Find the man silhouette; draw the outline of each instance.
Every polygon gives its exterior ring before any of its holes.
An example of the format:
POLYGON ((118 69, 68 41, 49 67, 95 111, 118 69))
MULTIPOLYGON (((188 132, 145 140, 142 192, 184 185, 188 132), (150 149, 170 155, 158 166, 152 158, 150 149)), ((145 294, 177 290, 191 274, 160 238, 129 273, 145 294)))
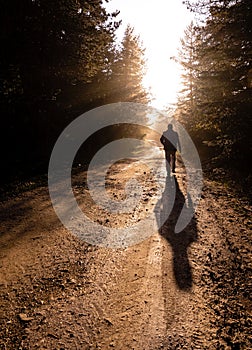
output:
POLYGON ((168 162, 167 167, 167 173, 171 169, 173 173, 175 173, 176 165, 176 150, 180 151, 181 149, 179 140, 178 133, 173 130, 173 126, 172 124, 168 124, 168 130, 164 131, 159 141, 163 144, 165 152, 166 161, 168 162))

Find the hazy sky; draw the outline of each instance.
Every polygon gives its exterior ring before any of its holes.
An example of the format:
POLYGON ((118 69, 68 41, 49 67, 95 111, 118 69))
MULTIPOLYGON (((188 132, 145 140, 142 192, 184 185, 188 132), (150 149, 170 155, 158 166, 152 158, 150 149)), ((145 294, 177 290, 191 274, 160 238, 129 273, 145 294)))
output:
POLYGON ((121 38, 127 24, 132 25, 135 29, 135 33, 140 35, 146 50, 146 54, 148 71, 145 80, 145 86, 151 86, 152 92, 156 97, 156 101, 152 102, 154 106, 161 109, 165 106, 176 101, 176 92, 179 88, 180 74, 178 65, 169 57, 177 55, 177 51, 180 39, 183 35, 184 31, 193 18, 191 13, 187 10, 185 5, 182 4, 182 0, 112 0, 105 6, 110 10, 120 10, 119 19, 122 19, 123 23, 117 35, 121 38))

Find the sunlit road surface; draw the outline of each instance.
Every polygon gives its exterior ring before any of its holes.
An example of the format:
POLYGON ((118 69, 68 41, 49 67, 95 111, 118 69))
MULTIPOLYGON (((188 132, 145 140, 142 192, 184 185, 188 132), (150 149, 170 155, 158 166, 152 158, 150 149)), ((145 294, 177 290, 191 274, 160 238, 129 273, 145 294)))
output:
MULTIPOLYGON (((237 307, 243 308, 239 315, 244 315, 244 330, 236 334, 235 342, 245 343, 244 349, 249 348, 246 324, 246 298, 238 300, 239 294, 233 295, 232 268, 237 266, 237 250, 241 252, 245 266, 249 266, 247 255, 247 235, 243 217, 236 216, 237 229, 229 219, 235 215, 227 205, 224 189, 212 187, 206 192, 192 220, 182 232, 175 233, 175 226, 186 200, 187 175, 182 163, 178 163, 176 175, 166 177, 163 151, 156 149, 154 153, 148 152, 149 162, 138 163, 126 160, 112 164, 105 174, 105 188, 107 196, 119 203, 141 188, 141 197, 133 212, 119 213, 109 213, 107 209, 100 208, 91 197, 87 184, 87 174, 83 170, 73 176, 72 187, 77 203, 90 222, 85 222, 84 236, 98 240, 99 245, 91 245, 66 229, 59 221, 51 205, 46 188, 37 189, 23 194, 2 204, 1 219, 2 225, 0 279, 2 314, 1 346, 10 349, 120 349, 150 350, 161 349, 231 349, 227 339, 225 325, 237 317, 237 307), (142 231, 135 231, 130 238, 140 238, 137 244, 127 245, 116 248, 109 246, 115 237, 104 236, 102 242, 100 233, 92 228, 92 222, 96 222, 102 230, 129 227, 143 221, 142 231), (125 191, 126 185, 132 177, 138 180, 125 191), (170 194, 176 188, 174 201, 171 207, 170 194), (158 173, 152 170, 154 165, 158 166, 162 163, 158 173), (19 313, 25 316, 28 321, 21 321, 19 313), (159 182, 164 187, 160 192, 157 187, 159 182), (227 304, 231 307, 227 308, 223 295, 227 295, 227 304), (164 223, 158 228, 161 217, 164 223), (242 246, 234 250, 237 244, 242 246), (168 207, 170 214, 166 217, 168 207)), ((240 288, 244 288, 244 280, 236 273, 240 288)), ((102 167, 96 167, 97 174, 102 173, 102 167)), ((98 187, 100 179, 93 177, 98 187)))
MULTIPOLYGON (((166 174, 163 151, 157 148, 151 148, 146 150, 142 147, 137 149, 134 156, 137 156, 140 161, 135 167, 133 163, 121 165, 120 169, 116 169, 115 173, 110 175, 116 177, 118 182, 122 181, 124 176, 126 179, 144 176, 149 170, 150 176, 143 181, 135 183, 135 186, 142 186, 143 205, 137 215, 141 217, 142 212, 148 213, 153 212, 155 216, 150 218, 142 218, 145 222, 141 232, 137 231, 134 234, 144 239, 139 244, 128 247, 121 253, 123 256, 123 263, 120 269, 119 278, 114 284, 110 282, 109 300, 104 303, 105 313, 110 316, 111 328, 109 334, 103 334, 100 343, 101 348, 112 346, 119 349, 153 349, 162 347, 167 328, 166 321, 167 312, 171 312, 174 302, 174 296, 176 288, 174 281, 171 280, 169 284, 170 297, 168 301, 165 294, 166 286, 162 270, 163 268, 163 254, 165 254, 167 259, 171 262, 172 258, 166 242, 158 233, 157 222, 158 218, 157 205, 160 201, 165 188, 166 178, 166 174), (141 162, 147 164, 147 169, 141 165, 141 162), (157 186, 161 187, 157 192, 157 186), (153 187, 156 191, 153 194, 153 187), (105 340, 107 338, 107 345, 105 340)), ((172 275, 172 269, 169 265, 170 272, 166 271, 165 275, 172 275)), ((137 194, 137 189, 133 187, 131 191, 137 194)))
MULTIPOLYGON (((88 336, 90 345, 96 342, 99 349, 108 349, 112 347, 119 349, 161 349, 165 339, 171 342, 170 349, 178 342, 176 337, 180 337, 186 342, 186 336, 191 336, 195 315, 195 306, 191 268, 187 250, 192 243, 196 244, 196 227, 192 225, 188 228, 193 232, 186 231, 175 234, 175 226, 186 200, 186 172, 180 159, 176 175, 171 174, 167 176, 163 150, 153 141, 138 143, 133 147, 126 142, 119 145, 110 163, 102 164, 103 159, 108 159, 113 150, 104 148, 102 156, 87 171, 88 190, 80 185, 83 179, 80 175, 73 179, 73 190, 79 206, 88 219, 83 225, 72 214, 71 218, 73 225, 78 222, 77 236, 83 240, 101 247, 96 252, 90 268, 91 287, 83 302, 92 307, 87 314, 92 316, 92 336, 88 336), (120 201, 124 201, 123 207, 117 213, 115 209, 120 201), (102 319, 106 319, 109 326, 103 330, 102 319)), ((208 322, 205 314, 200 327, 205 327, 204 321, 208 322)))
MULTIPOLYGON (((135 183, 136 188, 132 187, 129 196, 138 192, 138 187, 142 186, 142 195, 141 202, 133 212, 128 215, 106 215, 97 208, 98 213, 96 218, 101 224, 109 222, 109 226, 118 227, 132 225, 131 219, 145 221, 141 231, 137 229, 134 233, 139 239, 137 244, 127 246, 123 249, 113 249, 101 248, 93 266, 91 274, 95 286, 100 286, 90 293, 90 303, 95 305, 95 312, 101 312, 108 319, 109 326, 105 332, 101 330, 96 336, 98 347, 102 349, 113 347, 117 349, 158 349, 165 348, 172 349, 179 343, 189 344, 189 338, 194 335, 199 337, 199 344, 197 348, 202 349, 201 330, 206 327, 208 317, 204 312, 204 308, 201 309, 201 321, 198 326, 198 315, 194 313, 200 298, 194 292, 190 262, 187 253, 190 244, 196 245, 197 232, 194 225, 189 226, 190 233, 186 230, 178 235, 174 233, 175 222, 185 202, 186 190, 186 173, 180 160, 176 175, 167 176, 163 150, 159 148, 146 149, 140 146, 133 155, 138 157, 146 165, 140 163, 122 162, 110 168, 107 175, 108 184, 106 188, 109 193, 119 199, 124 193, 124 187, 130 179, 135 178, 140 181, 135 183), (161 216, 172 210, 173 204, 175 208, 170 223, 167 217, 162 226, 158 227, 161 216), (174 204, 168 202, 169 190, 174 192, 174 187, 178 186, 179 195, 175 193, 174 204), (168 203, 171 208, 163 207, 168 203), (198 327, 195 334, 195 327, 196 323, 198 327)), ((105 173, 106 166, 99 169, 92 170, 91 177, 96 189, 105 185, 99 182, 104 176, 98 176, 99 180, 95 180, 96 176, 105 173)), ((79 203, 85 213, 89 210, 81 199, 82 194, 78 193, 79 203)), ((95 220, 95 204, 89 216, 95 220)), ((101 326, 99 322, 93 328, 99 330, 101 326)), ((107 234, 107 244, 111 244, 107 234)), ((86 231, 91 232, 88 227, 86 231)))

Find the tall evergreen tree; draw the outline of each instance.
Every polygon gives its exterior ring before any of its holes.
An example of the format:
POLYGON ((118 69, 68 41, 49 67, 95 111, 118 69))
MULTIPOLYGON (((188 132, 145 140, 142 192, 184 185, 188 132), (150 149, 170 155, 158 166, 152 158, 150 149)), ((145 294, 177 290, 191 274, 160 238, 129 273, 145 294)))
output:
POLYGON ((0 40, 1 44, 0 63, 0 102, 2 122, 5 134, 1 140, 5 148, 6 169, 11 164, 16 164, 17 159, 22 167, 40 161, 42 156, 47 157, 57 136, 65 125, 71 121, 77 114, 90 108, 90 100, 94 108, 97 93, 91 92, 94 84, 97 90, 99 86, 99 77, 107 74, 109 60, 113 60, 114 33, 119 24, 115 20, 117 13, 108 14, 103 7, 102 0, 61 0, 57 1, 41 0, 25 0, 21 2, 16 0, 8 1, 1 1, 0 26, 0 40))
POLYGON ((111 68, 112 68, 111 80, 109 84, 111 85, 111 97, 119 101, 146 103, 150 100, 149 99, 148 93, 143 85, 143 80, 146 70, 146 64, 144 55, 146 50, 142 46, 139 36, 135 35, 133 28, 128 25, 126 29, 122 40, 121 47, 117 50, 116 59, 111 68))
POLYGON ((183 84, 183 88, 180 93, 180 96, 178 100, 179 117, 187 126, 187 128, 193 128, 192 122, 196 120, 196 111, 197 111, 195 106, 196 102, 196 86, 197 62, 196 49, 198 42, 197 29, 192 21, 191 23, 184 32, 184 36, 181 40, 181 46, 179 50, 177 60, 183 68, 182 80, 183 84))
POLYGON ((251 151, 251 143, 248 130, 251 128, 251 119, 250 115, 252 98, 251 97, 251 58, 252 46, 251 42, 252 22, 252 18, 251 3, 246 0, 228 1, 210 1, 202 0, 193 5, 190 1, 191 7, 194 11, 202 12, 202 9, 208 9, 208 15, 204 24, 200 29, 200 45, 197 45, 196 54, 197 66, 194 73, 196 77, 195 83, 196 87, 195 92, 196 109, 197 109, 195 125, 207 134, 209 139, 215 138, 215 144, 219 146, 219 150, 225 155, 225 159, 235 160, 246 166, 246 161, 251 151))

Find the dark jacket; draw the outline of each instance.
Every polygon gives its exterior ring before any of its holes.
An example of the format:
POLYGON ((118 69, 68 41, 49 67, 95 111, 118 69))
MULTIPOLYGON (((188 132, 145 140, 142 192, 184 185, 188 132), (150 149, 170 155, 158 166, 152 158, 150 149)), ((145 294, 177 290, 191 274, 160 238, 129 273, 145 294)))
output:
POLYGON ((180 144, 178 136, 178 133, 172 130, 166 130, 163 134, 160 139, 160 142, 163 144, 165 151, 169 151, 172 152, 178 150, 180 151, 180 144))

